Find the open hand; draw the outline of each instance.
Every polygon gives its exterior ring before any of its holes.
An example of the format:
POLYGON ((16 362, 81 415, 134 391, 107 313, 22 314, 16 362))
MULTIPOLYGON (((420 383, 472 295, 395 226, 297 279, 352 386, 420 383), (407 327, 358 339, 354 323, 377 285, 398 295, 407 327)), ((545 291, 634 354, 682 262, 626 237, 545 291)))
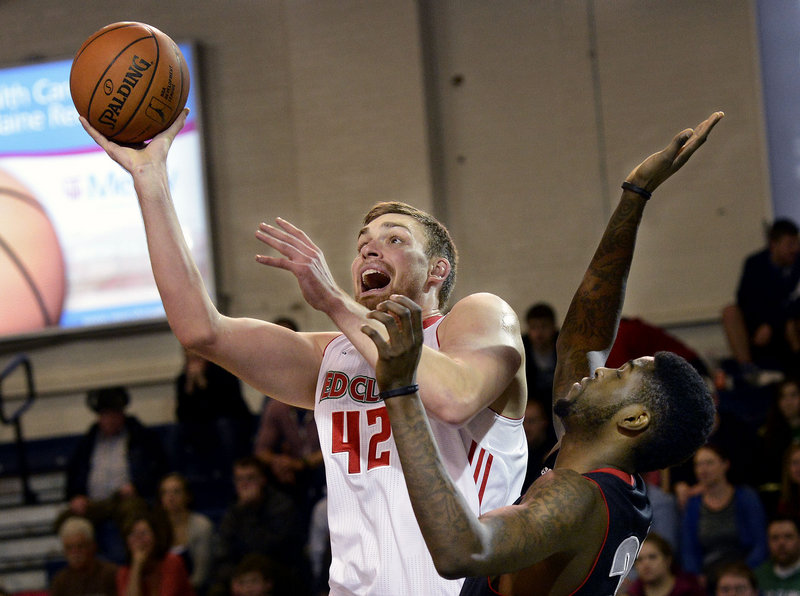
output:
POLYGON ((392 295, 389 299, 377 305, 376 310, 370 312, 367 316, 383 324, 388 334, 388 341, 384 339, 377 330, 368 325, 361 326, 362 331, 375 343, 379 357, 375 368, 377 381, 381 391, 396 389, 413 384, 423 345, 422 309, 408 297, 400 295, 392 295))
POLYGON ((277 227, 262 222, 256 233, 257 239, 279 252, 282 257, 257 254, 256 261, 262 264, 290 271, 297 279, 304 297, 308 304, 317 309, 326 312, 326 306, 332 298, 342 292, 335 282, 321 250, 311 240, 306 233, 289 222, 281 218, 276 218, 277 227))
POLYGON ((694 129, 689 128, 676 135, 667 147, 660 151, 651 155, 641 163, 626 177, 626 181, 643 188, 651 192, 683 166, 697 149, 704 143, 710 132, 720 119, 724 117, 724 113, 719 111, 713 113, 694 129))

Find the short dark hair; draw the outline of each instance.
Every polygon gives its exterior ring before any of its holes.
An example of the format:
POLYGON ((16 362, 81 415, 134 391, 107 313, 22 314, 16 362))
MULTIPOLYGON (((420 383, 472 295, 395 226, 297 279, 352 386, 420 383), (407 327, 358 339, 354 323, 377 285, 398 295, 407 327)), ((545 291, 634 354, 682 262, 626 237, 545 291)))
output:
POLYGON ((686 360, 670 352, 659 352, 655 354, 652 374, 646 376, 636 396, 651 410, 650 428, 634 449, 634 468, 639 473, 665 468, 684 461, 706 442, 714 422, 715 408, 711 394, 704 380, 686 360))
POLYGON ((529 321, 532 319, 546 319, 555 325, 556 319, 556 312, 550 305, 545 302, 538 302, 530 307, 525 315, 525 320, 529 321))
POLYGON ((455 283, 458 257, 457 250, 448 230, 444 225, 431 215, 410 205, 400 202, 391 201, 377 203, 368 211, 363 221, 364 226, 383 215, 392 213, 409 216, 421 223, 425 230, 427 239, 426 254, 429 258, 434 257, 444 257, 450 264, 450 272, 441 287, 439 294, 439 308, 444 310, 447 304, 455 283))
POLYGON ((792 220, 785 218, 775 220, 768 230, 767 236, 770 243, 779 240, 785 236, 797 236, 800 232, 797 225, 792 220))

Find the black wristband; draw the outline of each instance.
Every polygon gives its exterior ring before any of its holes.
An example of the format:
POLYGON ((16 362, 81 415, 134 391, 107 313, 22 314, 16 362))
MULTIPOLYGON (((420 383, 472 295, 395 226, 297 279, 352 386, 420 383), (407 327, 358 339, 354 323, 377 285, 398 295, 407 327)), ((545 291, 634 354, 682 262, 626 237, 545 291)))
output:
POLYGON ((650 200, 652 193, 643 188, 626 181, 621 184, 621 188, 640 195, 646 200, 650 200))
POLYGON ((395 389, 382 392, 379 392, 378 397, 384 400, 390 398, 399 396, 412 394, 418 392, 419 388, 418 384, 414 384, 395 389))

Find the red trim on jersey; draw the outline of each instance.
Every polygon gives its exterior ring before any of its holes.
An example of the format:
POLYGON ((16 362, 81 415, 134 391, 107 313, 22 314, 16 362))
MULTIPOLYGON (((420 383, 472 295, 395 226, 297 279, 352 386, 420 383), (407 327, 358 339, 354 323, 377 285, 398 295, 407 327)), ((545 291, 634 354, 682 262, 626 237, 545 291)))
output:
POLYGON ((479 500, 479 504, 482 504, 482 499, 484 495, 486 486, 489 476, 492 465, 493 459, 493 454, 489 453, 486 464, 483 476, 483 480, 479 489, 478 494, 479 500))
POLYGON ((325 346, 323 350, 323 358, 329 347, 331 343, 343 335, 344 334, 340 333, 331 338, 331 339, 325 346))
MULTIPOLYGON (((591 576, 597 564, 606 544, 610 527, 610 512, 606 498, 602 488, 595 480, 584 476, 588 480, 592 481, 600 491, 606 511, 606 529, 603 541, 591 568, 582 582, 570 595, 571 596, 579 591, 591 576)), ((594 471, 612 473, 618 476, 620 474, 627 475, 619 471, 608 468, 594 471)))
POLYGON ((445 315, 438 314, 440 315, 433 315, 423 320, 423 327, 424 329, 429 327, 439 320, 445 317, 443 316, 445 315))
POLYGON ((601 469, 596 469, 589 472, 592 473, 596 472, 610 474, 619 478, 631 486, 635 486, 635 480, 633 476, 622 471, 617 469, 609 468, 599 468, 601 469))
POLYGON ((493 588, 491 579, 493 578, 486 576, 487 585, 491 593, 500 596, 504 596, 504 595, 493 588))
MULTIPOLYGON (((473 476, 473 480, 478 488, 478 492, 479 504, 481 504, 485 491, 493 461, 493 454, 481 447, 478 453, 478 458, 474 468, 473 476), (484 466, 484 458, 485 454, 487 456, 484 466)), ((472 440, 468 454, 468 460, 471 466, 478 446, 477 441, 472 440)))

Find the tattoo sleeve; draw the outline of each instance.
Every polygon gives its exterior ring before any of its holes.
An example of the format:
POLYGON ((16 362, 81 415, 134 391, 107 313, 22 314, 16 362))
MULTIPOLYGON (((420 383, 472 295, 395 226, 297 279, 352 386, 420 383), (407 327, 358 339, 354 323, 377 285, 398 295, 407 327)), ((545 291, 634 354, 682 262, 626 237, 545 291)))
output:
POLYGON ((528 566, 556 552, 571 548, 571 536, 586 536, 585 527, 588 514, 597 504, 597 496, 591 483, 572 470, 557 470, 538 480, 526 496, 527 505, 503 507, 479 518, 473 513, 444 468, 432 435, 424 409, 417 395, 409 398, 394 398, 385 402, 388 411, 412 506, 429 550, 439 573, 450 578, 499 573, 528 566))
POLYGON ((610 220, 582 281, 573 298, 560 331, 557 348, 558 358, 554 384, 554 398, 566 395, 572 383, 589 374, 591 369, 591 353, 601 353, 603 362, 613 344, 624 300, 626 283, 632 260, 638 228, 641 221, 645 200, 626 191, 622 197, 610 220))

